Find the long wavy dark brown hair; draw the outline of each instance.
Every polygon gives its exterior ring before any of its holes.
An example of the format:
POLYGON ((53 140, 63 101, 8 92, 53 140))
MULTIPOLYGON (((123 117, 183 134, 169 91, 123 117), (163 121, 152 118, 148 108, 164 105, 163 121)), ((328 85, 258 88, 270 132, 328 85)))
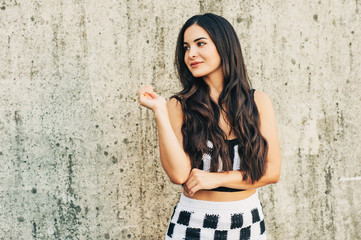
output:
POLYGON ((238 152, 241 160, 240 170, 243 174, 243 180, 247 180, 253 183, 258 180, 264 175, 266 167, 266 159, 268 148, 267 142, 259 131, 260 121, 258 110, 253 97, 253 93, 244 62, 240 44, 236 33, 231 24, 225 18, 209 13, 193 16, 183 26, 178 37, 175 58, 175 65, 183 90, 171 97, 176 98, 181 104, 184 115, 182 129, 184 151, 190 155, 192 168, 200 168, 203 154, 208 152, 207 141, 211 141, 214 145, 211 157, 211 172, 216 172, 221 164, 222 170, 226 171, 233 170, 227 143, 227 135, 219 126, 219 121, 222 111, 226 117, 230 126, 229 136, 233 131, 239 142, 238 152), (210 98, 210 86, 201 78, 195 78, 189 70, 184 61, 185 50, 184 45, 184 31, 193 24, 197 24, 205 30, 214 42, 220 56, 224 79, 223 89, 217 102, 210 98), (222 162, 219 161, 219 156, 222 162))

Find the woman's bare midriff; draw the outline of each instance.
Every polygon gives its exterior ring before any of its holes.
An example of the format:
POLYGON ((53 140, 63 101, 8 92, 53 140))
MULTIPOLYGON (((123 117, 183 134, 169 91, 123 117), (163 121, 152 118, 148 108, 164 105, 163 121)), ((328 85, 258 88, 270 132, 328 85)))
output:
POLYGON ((184 195, 190 198, 199 200, 210 201, 222 202, 231 201, 236 201, 245 199, 249 197, 255 193, 257 189, 248 189, 248 190, 237 192, 227 192, 213 191, 201 190, 197 192, 192 196, 187 195, 184 190, 183 193, 184 195))

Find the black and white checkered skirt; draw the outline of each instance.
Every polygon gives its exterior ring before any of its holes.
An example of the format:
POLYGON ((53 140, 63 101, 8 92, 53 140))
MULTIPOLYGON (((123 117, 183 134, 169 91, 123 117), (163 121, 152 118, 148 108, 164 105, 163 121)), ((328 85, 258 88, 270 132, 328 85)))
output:
POLYGON ((238 239, 245 240, 266 240, 266 235, 264 217, 261 204, 258 197, 258 192, 243 200, 227 202, 218 202, 197 200, 189 198, 182 194, 179 203, 176 205, 167 230, 166 240, 174 239, 177 240, 234 240, 238 239))

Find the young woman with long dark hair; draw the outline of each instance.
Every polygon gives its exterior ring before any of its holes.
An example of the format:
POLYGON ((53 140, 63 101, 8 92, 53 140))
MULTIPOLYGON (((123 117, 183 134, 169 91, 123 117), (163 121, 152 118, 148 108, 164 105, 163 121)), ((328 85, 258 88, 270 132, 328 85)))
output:
POLYGON ((172 183, 183 185, 183 192, 171 218, 166 235, 166 239, 230 239, 266 239, 264 216, 256 188, 279 181, 281 162, 280 151, 273 108, 270 98, 263 92, 252 89, 246 70, 238 37, 230 23, 222 17, 208 13, 191 17, 183 26, 177 40, 175 63, 178 75, 184 89, 170 98, 168 102, 154 91, 151 85, 143 87, 138 91, 140 104, 154 111, 158 129, 160 157, 163 167, 172 183))

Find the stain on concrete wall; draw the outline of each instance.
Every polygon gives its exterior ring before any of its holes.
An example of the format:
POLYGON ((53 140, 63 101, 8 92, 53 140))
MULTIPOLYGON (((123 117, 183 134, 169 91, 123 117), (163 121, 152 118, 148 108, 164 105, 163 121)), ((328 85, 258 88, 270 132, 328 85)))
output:
POLYGON ((182 189, 170 183, 161 167, 157 144, 157 131, 152 113, 138 105, 136 91, 141 85, 152 83, 163 96, 169 97, 181 87, 174 74, 173 61, 177 34, 185 20, 195 14, 212 12, 223 15, 233 24, 240 38, 250 76, 256 89, 266 92, 274 101, 283 160, 281 181, 276 185, 263 187, 260 192, 263 202, 269 239, 361 239, 360 222, 361 209, 360 194, 361 161, 359 144, 361 125, 358 118, 361 113, 360 55, 361 33, 359 29, 361 4, 357 1, 290 1, 229 1, 207 0, 174 2, 170 1, 43 1, 25 1, 5 0, 0 3, 0 192, 0 239, 163 239, 172 210, 182 189))

